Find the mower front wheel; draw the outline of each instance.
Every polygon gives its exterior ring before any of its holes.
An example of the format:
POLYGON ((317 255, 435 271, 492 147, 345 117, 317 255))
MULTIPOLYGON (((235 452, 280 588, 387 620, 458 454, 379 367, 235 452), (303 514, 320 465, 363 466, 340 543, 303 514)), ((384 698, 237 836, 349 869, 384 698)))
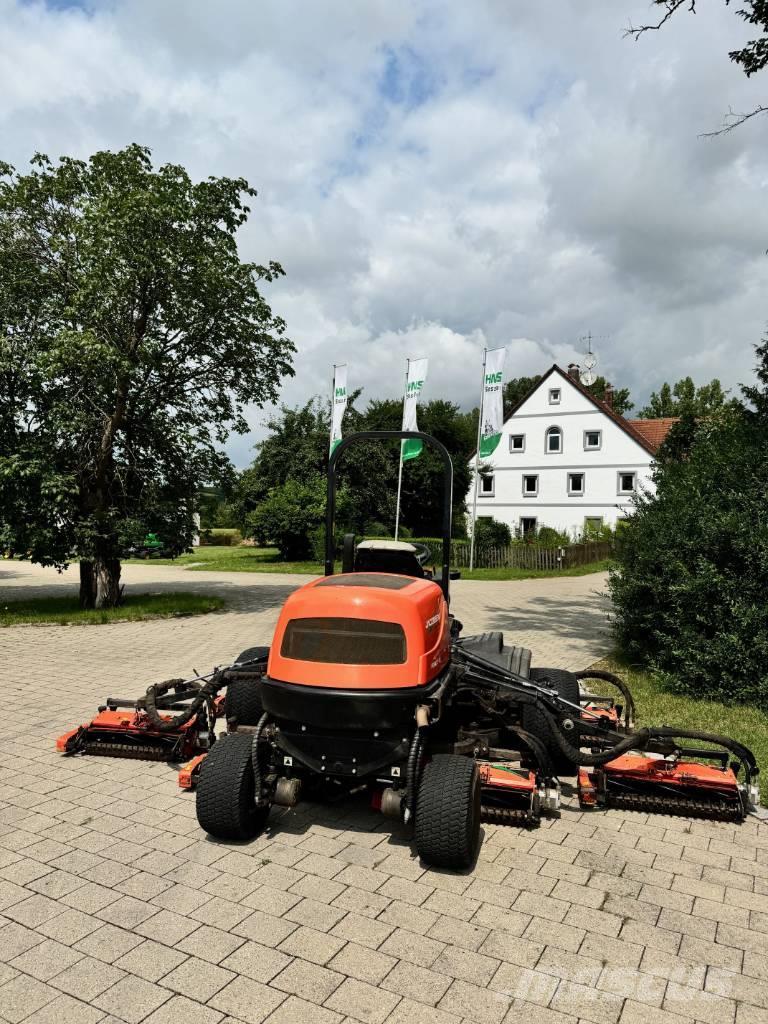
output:
POLYGON ((207 833, 216 838, 228 840, 245 840, 254 838, 265 828, 270 806, 257 807, 255 803, 255 784, 252 760, 253 737, 249 734, 230 733, 223 736, 216 742, 202 763, 200 777, 196 792, 196 811, 199 824, 207 833))
MULTIPOLYGON (((576 773, 576 766, 563 752, 552 733, 552 728, 560 729, 559 723, 552 722, 549 713, 533 704, 525 704, 522 713, 522 727, 542 742, 547 749, 553 768, 557 774, 572 775, 576 773)), ((561 669, 545 668, 531 668, 529 677, 532 682, 554 689, 558 695, 578 707, 580 695, 578 678, 572 673, 561 669)), ((579 746, 577 725, 575 735, 566 737, 573 746, 579 746)))
POLYGON ((415 819, 415 845, 422 859, 433 866, 454 869, 468 868, 473 862, 478 848, 481 810, 481 783, 474 759, 452 754, 434 756, 424 769, 417 796, 415 819))

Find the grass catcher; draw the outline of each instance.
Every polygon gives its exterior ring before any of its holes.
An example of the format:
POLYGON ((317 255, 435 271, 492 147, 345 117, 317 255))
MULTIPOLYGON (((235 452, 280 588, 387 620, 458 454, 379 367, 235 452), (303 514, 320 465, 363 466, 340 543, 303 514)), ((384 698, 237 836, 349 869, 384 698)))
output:
POLYGON ((225 840, 248 840, 264 829, 271 807, 293 807, 302 797, 368 791, 374 809, 412 825, 415 845, 424 861, 439 867, 466 869, 476 857, 481 821, 534 827, 543 813, 557 812, 560 798, 559 775, 578 776, 581 807, 612 807, 741 820, 757 801, 757 766, 751 751, 726 738, 664 728, 635 728, 632 694, 617 675, 592 671, 575 674, 558 669, 532 667, 530 650, 506 644, 500 631, 462 637, 462 625, 450 612, 450 547, 452 468, 447 450, 431 436, 419 432, 371 431, 345 437, 331 453, 328 474, 325 575, 292 592, 281 610, 271 647, 245 650, 232 665, 189 681, 173 680, 151 687, 138 702, 110 700, 92 722, 61 737, 57 746, 65 752, 186 760, 179 775, 180 786, 196 790, 197 819, 205 832, 225 840), (444 466, 441 566, 429 569, 429 549, 406 543, 344 539, 341 574, 335 574, 334 512, 337 462, 352 443, 418 438, 435 450, 444 466), (214 742, 215 720, 226 717, 226 731, 214 742))

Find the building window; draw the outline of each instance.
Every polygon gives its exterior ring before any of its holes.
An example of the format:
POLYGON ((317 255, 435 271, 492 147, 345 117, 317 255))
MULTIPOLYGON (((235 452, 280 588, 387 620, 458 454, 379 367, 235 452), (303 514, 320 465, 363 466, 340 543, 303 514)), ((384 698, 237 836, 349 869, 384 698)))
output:
POLYGON ((586 430, 584 433, 584 451, 595 450, 600 450, 602 445, 602 430, 586 430))
POLYGON ((525 434, 517 434, 515 435, 510 435, 509 444, 509 451, 512 453, 519 453, 525 451, 525 434))
POLYGON ((636 489, 636 472, 626 472, 620 471, 618 474, 618 494, 622 495, 633 494, 636 489))
POLYGON ((533 497, 538 495, 538 475, 523 475, 523 497, 533 497))
POLYGON ((554 405, 559 405, 561 400, 561 388, 550 388, 549 391, 549 404, 554 405))
POLYGON ((598 535, 603 526, 603 517, 585 517, 584 522, 584 532, 586 537, 598 535))
POLYGON ((483 497, 493 497, 495 493, 495 476, 492 474, 480 475, 480 495, 483 497))
POLYGON ((561 428, 557 426, 553 426, 547 429, 545 437, 545 449, 546 453, 561 453, 563 449, 563 437, 561 428))
POLYGON ((521 537, 535 537, 537 528, 537 517, 521 517, 519 521, 519 533, 521 537))
POLYGON ((585 485, 585 475, 582 473, 568 473, 568 494, 571 496, 583 496, 585 485))

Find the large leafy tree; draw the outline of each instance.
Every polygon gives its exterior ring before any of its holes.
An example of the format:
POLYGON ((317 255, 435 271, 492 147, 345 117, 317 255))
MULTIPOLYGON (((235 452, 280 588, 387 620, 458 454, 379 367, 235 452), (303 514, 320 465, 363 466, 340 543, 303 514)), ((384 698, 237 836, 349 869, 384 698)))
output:
MULTIPOLYGON (((724 0, 726 6, 732 7, 739 18, 762 33, 739 49, 729 51, 728 56, 749 77, 762 70, 768 65, 768 0, 736 0, 736 4, 730 0, 724 0)), ((647 32, 660 30, 674 16, 682 10, 695 15, 697 8, 697 0, 652 0, 653 5, 659 9, 659 16, 656 21, 638 26, 630 26, 627 34, 637 39, 647 32)), ((719 134, 730 131, 752 118, 768 112, 768 104, 761 103, 749 112, 729 112, 721 129, 707 134, 719 134)))
MULTIPOLYGON (((331 414, 327 402, 317 397, 299 408, 283 408, 267 422, 271 433, 257 447, 254 463, 240 476, 234 508, 243 527, 263 540, 278 542, 285 557, 303 557, 313 549, 313 532, 321 525, 324 506, 316 499, 318 480, 326 475, 331 414), (297 502, 305 506, 301 514, 293 508, 297 502), (282 525, 270 535, 271 523, 282 525)), ((359 534, 392 531, 395 521, 399 445, 369 441, 346 449, 339 465, 339 500, 336 525, 359 534)), ((453 457, 454 472, 453 528, 460 533, 464 528, 464 499, 470 485, 469 458, 474 447, 476 423, 451 402, 436 399, 419 407, 419 427, 443 442, 453 457)), ((440 533, 442 505, 442 464, 426 445, 420 457, 404 465, 400 520, 415 535, 434 536, 440 533)), ((358 407, 360 392, 352 393, 344 422, 344 435, 361 430, 399 429, 402 421, 402 401, 397 399, 374 399, 362 411, 358 407)))
POLYGON ((672 385, 666 381, 658 391, 651 394, 648 404, 639 411, 640 418, 656 418, 685 416, 708 417, 723 409, 728 403, 728 392, 723 389, 717 377, 708 384, 697 387, 689 375, 672 385))
POLYGON ((292 345, 259 289, 283 273, 278 263, 259 265, 240 261, 235 234, 248 216, 247 200, 256 194, 244 179, 212 178, 195 183, 181 166, 166 165, 154 170, 148 149, 134 144, 119 152, 98 152, 87 161, 64 158, 55 164, 38 154, 25 175, 4 164, 0 184, 0 543, 40 563, 61 566, 80 559, 82 604, 108 606, 120 602, 120 555, 150 529, 176 552, 188 547, 194 530, 195 497, 203 482, 226 482, 233 470, 219 448, 231 431, 246 432, 243 405, 275 400, 282 375, 291 373, 292 345))
POLYGON ((732 402, 699 423, 698 428, 657 461, 655 472, 656 494, 639 495, 634 513, 627 520, 618 545, 618 565, 611 578, 617 637, 630 656, 663 672, 674 689, 697 696, 749 701, 768 708, 768 619, 766 615, 765 582, 768 571, 768 519, 765 496, 768 491, 768 343, 758 348, 758 384, 743 390, 753 409, 732 402))

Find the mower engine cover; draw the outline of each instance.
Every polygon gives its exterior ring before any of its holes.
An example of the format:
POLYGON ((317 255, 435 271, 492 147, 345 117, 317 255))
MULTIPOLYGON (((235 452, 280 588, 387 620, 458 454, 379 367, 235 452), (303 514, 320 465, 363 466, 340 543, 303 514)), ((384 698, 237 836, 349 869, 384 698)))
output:
POLYGON ((431 581, 393 574, 360 572, 323 577, 302 587, 287 599, 277 624, 267 670, 268 679, 301 686, 362 690, 387 690, 425 686, 442 673, 450 658, 450 625, 447 605, 440 587, 431 581))
POLYGON ((308 584, 290 596, 281 611, 260 692, 263 708, 279 726, 278 744, 288 766, 301 764, 318 774, 363 778, 383 772, 401 778, 415 726, 415 710, 441 686, 450 661, 450 620, 446 601, 440 586, 428 580, 385 573, 357 572, 326 577, 308 584))

